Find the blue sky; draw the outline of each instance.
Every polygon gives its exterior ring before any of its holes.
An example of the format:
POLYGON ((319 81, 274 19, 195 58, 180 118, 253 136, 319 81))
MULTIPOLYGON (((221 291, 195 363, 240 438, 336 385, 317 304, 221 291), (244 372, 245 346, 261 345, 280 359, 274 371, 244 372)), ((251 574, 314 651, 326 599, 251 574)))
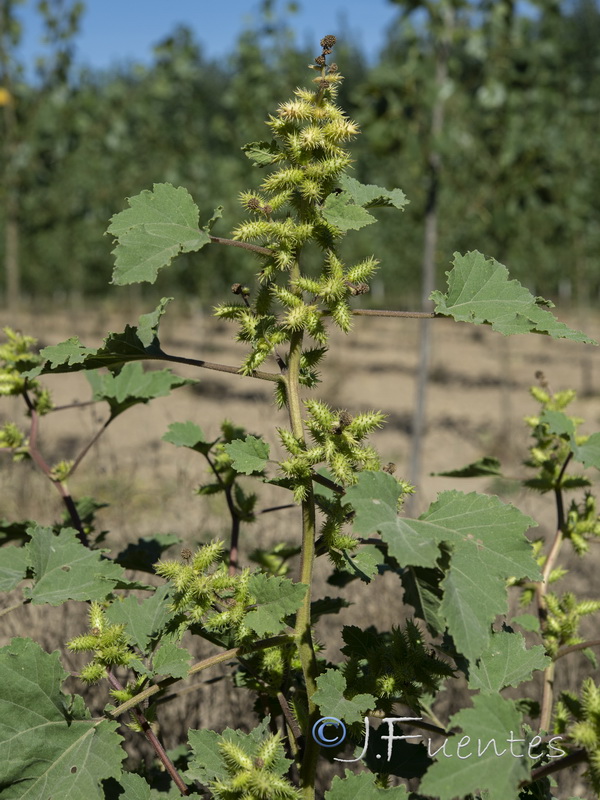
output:
MULTIPOLYGON (((152 47, 181 23, 189 25, 202 45, 204 53, 210 57, 217 57, 231 51, 241 30, 259 20, 260 1, 256 0, 87 0, 80 31, 76 41, 76 63, 104 69, 112 64, 133 61, 148 62, 152 56, 152 47)), ((318 48, 318 41, 324 34, 333 33, 341 37, 348 30, 364 51, 381 48, 388 24, 397 14, 397 6, 388 0, 297 0, 298 12, 288 17, 300 45, 307 43, 318 48)), ((37 0, 26 0, 19 13, 24 25, 22 56, 29 71, 33 66, 36 55, 44 51, 40 41, 41 27, 36 9, 37 0)), ((275 10, 284 15, 289 3, 285 0, 274 0, 275 10)))

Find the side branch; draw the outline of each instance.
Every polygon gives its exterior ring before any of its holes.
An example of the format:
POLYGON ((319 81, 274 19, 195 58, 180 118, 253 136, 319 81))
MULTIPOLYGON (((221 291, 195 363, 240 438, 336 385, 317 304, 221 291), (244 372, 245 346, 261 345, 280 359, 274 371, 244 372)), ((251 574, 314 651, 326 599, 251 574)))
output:
POLYGON ((211 244, 212 243, 242 248, 262 255, 271 256, 273 255, 272 250, 260 246, 245 242, 218 237, 210 235, 211 244))
POLYGON ((177 356, 173 356, 163 352, 160 356, 155 357, 155 359, 149 358, 149 360, 163 360, 175 363, 179 363, 237 375, 244 377, 250 377, 273 382, 277 382, 281 380, 281 375, 257 370, 245 376, 240 372, 238 367, 202 360, 177 356))
POLYGON ((444 315, 439 315, 433 312, 403 311, 388 310, 368 309, 351 309, 351 313, 356 316, 370 316, 393 317, 427 319, 432 318, 441 317, 444 315))
MULTIPOLYGON (((250 646, 239 646, 202 660, 190 668, 186 677, 189 677, 222 662, 251 653, 255 651, 286 644, 293 639, 289 635, 283 634, 254 643, 250 646)), ((163 680, 138 693, 134 697, 108 712, 111 717, 115 718, 146 700, 172 684, 178 682, 179 678, 170 677, 163 680)))

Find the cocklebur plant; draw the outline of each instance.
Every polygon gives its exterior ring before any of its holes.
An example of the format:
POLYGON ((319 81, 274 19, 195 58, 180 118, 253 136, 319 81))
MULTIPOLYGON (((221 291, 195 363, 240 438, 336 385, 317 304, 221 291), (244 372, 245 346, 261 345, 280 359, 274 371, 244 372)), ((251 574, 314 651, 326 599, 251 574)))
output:
MULTIPOLYGON (((238 247, 258 258, 256 283, 233 285, 234 301, 218 303, 215 316, 231 321, 249 352, 241 365, 229 365, 165 353, 158 331, 170 297, 121 333, 110 333, 99 348, 86 347, 76 337, 33 354, 33 342, 10 333, 0 361, 0 388, 23 397, 30 424, 29 436, 5 425, 3 448, 17 455, 29 454, 61 493, 69 520, 47 528, 26 520, 3 524, 0 575, 4 591, 22 587, 23 603, 58 605, 71 600, 90 604, 90 629, 66 643, 71 650, 91 654, 78 675, 84 683, 107 682, 113 702, 92 720, 81 696, 63 694, 60 653, 47 654, 32 640, 18 637, 0 651, 1 748, 11 756, 0 766, 0 793, 10 797, 161 797, 150 776, 124 771, 119 722, 129 712, 173 782, 168 796, 211 797, 229 800, 408 798, 407 779, 424 799, 550 797, 550 774, 576 761, 597 760, 594 741, 579 724, 592 713, 592 690, 585 685, 585 701, 560 705, 552 731, 552 682, 556 661, 574 648, 592 647, 578 638, 578 620, 596 605, 552 594, 548 585, 561 577, 555 558, 568 537, 580 551, 599 526, 591 494, 562 517, 548 551, 524 537, 534 521, 493 495, 444 491, 418 520, 403 514, 403 498, 413 490, 369 443, 369 435, 386 423, 380 411, 333 407, 313 396, 326 358, 331 324, 349 334, 354 315, 370 312, 354 307, 352 298, 365 293, 378 264, 374 256, 346 265, 338 248, 345 234, 377 221, 370 208, 405 206, 404 193, 361 183, 350 175, 351 157, 345 147, 359 129, 334 102, 342 74, 327 60, 336 39, 327 35, 311 68, 317 72, 310 89, 300 89, 267 120, 273 139, 249 144, 243 151, 266 176, 257 190, 240 193, 246 216, 229 239, 212 234, 221 209, 203 226, 188 190, 161 183, 129 200, 129 208, 115 215, 108 230, 116 242, 113 284, 152 281, 179 254, 213 246, 238 247), (193 421, 174 422, 162 438, 205 459, 210 477, 198 493, 223 495, 232 526, 229 542, 185 542, 179 553, 165 552, 178 537, 155 534, 116 552, 105 547, 110 535, 94 527, 98 503, 89 498, 73 499, 66 487, 99 435, 117 416, 191 382, 165 370, 143 371, 143 360, 189 365, 271 383, 281 418, 274 429, 285 455, 277 462, 265 440, 228 421, 213 440, 193 421), (252 691, 260 724, 252 730, 181 730, 186 755, 166 753, 153 726, 167 687, 219 665, 229 663, 236 686, 252 691), (332 587, 361 580, 377 592, 380 573, 396 575, 413 616, 389 631, 345 625, 341 658, 333 662, 318 641, 318 621, 349 604, 343 597, 320 597, 312 575, 316 558, 330 559, 332 587), (37 437, 42 411, 52 412, 42 375, 85 370, 94 401, 108 404, 108 421, 73 461, 46 464, 37 437), (250 553, 255 568, 240 563, 246 525, 255 526, 251 541, 260 543, 261 512, 257 502, 261 483, 289 493, 285 507, 299 505, 300 526, 295 540, 250 553), (509 586, 537 605, 539 644, 530 647, 506 620, 509 586), (472 703, 444 722, 434 708, 441 690, 467 679, 472 703), (540 716, 528 697, 520 705, 500 692, 529 680, 536 671, 544 676, 540 716), (217 651, 193 665, 185 644, 191 635, 208 641, 217 651), (328 784, 319 766, 333 759, 345 768, 328 784), (320 271, 305 266, 316 250, 322 255, 320 271), (255 480, 257 492, 248 491, 247 478, 255 480), (432 748, 425 735, 444 741, 432 748)), ((488 325, 505 335, 534 332, 584 343, 592 341, 555 319, 544 300, 531 296, 498 262, 473 252, 455 255, 446 293, 433 292, 434 316, 488 325)), ((567 486, 566 465, 571 458, 599 468, 595 436, 583 441, 555 395, 535 423, 536 444, 531 453, 542 489, 560 495, 567 486)), ((494 473, 488 459, 455 475, 494 473)), ((386 316, 424 316, 418 313, 386 311, 386 316)))

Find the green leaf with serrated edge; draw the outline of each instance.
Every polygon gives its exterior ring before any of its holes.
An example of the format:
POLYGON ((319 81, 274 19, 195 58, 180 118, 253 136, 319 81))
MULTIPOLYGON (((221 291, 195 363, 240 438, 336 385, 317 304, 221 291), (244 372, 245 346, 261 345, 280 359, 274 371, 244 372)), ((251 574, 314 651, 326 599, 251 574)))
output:
POLYGON ((577 445, 574 449, 574 459, 583 464, 585 468, 594 467, 600 470, 600 433, 594 433, 588 437, 587 441, 581 445, 577 445))
POLYGON ((154 671, 157 675, 162 675, 171 676, 177 678, 183 678, 187 676, 190 666, 191 654, 186 650, 168 642, 161 645, 158 650, 154 653, 152 660, 152 664, 154 671))
MULTIPOLYGON (((78 337, 72 337, 64 342, 58 344, 45 347, 40 351, 40 355, 53 365, 58 364, 68 367, 78 366, 79 369, 85 369, 84 364, 88 356, 95 355, 97 351, 93 348, 86 347, 80 342, 78 337)), ((33 377, 34 373, 39 375, 44 369, 44 366, 23 374, 33 377)))
MULTIPOLYGON (((517 710, 515 703, 496 695, 480 695, 473 697, 473 708, 462 710, 452 717, 448 727, 460 727, 465 736, 456 735, 446 740, 445 748, 446 758, 442 752, 425 775, 419 788, 420 793, 433 796, 442 800, 452 800, 477 791, 487 790, 489 800, 505 800, 516 796, 520 782, 529 779, 534 761, 529 757, 527 743, 522 733, 522 716, 517 710)), ((432 740, 432 755, 442 742, 436 743, 432 740)), ((538 753, 539 749, 532 748, 532 753, 538 753)))
POLYGON ((484 457, 459 469, 434 473, 437 476, 445 477, 462 478, 484 477, 491 476, 502 476, 500 460, 492 457, 484 457))
POLYGON ((31 540, 26 546, 28 559, 34 575, 33 587, 24 589, 24 596, 31 599, 34 604, 59 605, 68 600, 88 601, 95 600, 103 600, 124 577, 123 568, 102 556, 103 551, 93 551, 83 545, 77 538, 76 531, 65 527, 56 536, 51 528, 37 527, 30 529, 31 540))
POLYGON ((158 330, 162 316, 166 313, 166 308, 174 298, 170 297, 163 297, 156 308, 152 311, 140 316, 138 320, 137 331, 137 335, 142 345, 146 348, 150 347, 153 343, 158 342, 158 330))
POLYGON ((170 184, 154 184, 153 191, 145 190, 127 201, 131 207, 113 216, 107 232, 115 237, 117 245, 113 252, 115 260, 112 283, 120 285, 142 282, 154 283, 161 268, 168 266, 179 253, 197 251, 210 242, 208 231, 199 229, 199 210, 188 191, 182 187, 175 188, 170 184))
POLYGON ((398 561, 401 566, 411 565, 418 566, 434 566, 439 553, 437 539, 421 535, 397 515, 398 500, 401 494, 401 489, 398 483, 390 474, 383 472, 366 471, 359 474, 357 484, 346 488, 345 499, 349 501, 355 511, 353 530, 360 534, 370 534, 378 530, 388 545, 388 553, 398 561))
POLYGON ((182 378, 173 374, 169 369, 145 371, 140 362, 133 362, 124 365, 118 374, 100 374, 95 371, 87 372, 86 376, 93 390, 93 397, 95 401, 104 400, 109 404, 111 415, 113 419, 126 410, 140 403, 146 403, 155 398, 167 396, 173 389, 196 383, 194 380, 182 378))
POLYGON ((354 230, 358 230, 377 221, 375 217, 366 210, 353 202, 351 196, 345 192, 329 194, 323 205, 322 210, 323 217, 331 224, 342 231, 354 230))
POLYGON ((374 545, 363 545, 358 550, 351 553, 347 551, 342 552, 348 570, 361 580, 367 583, 371 581, 374 576, 378 574, 379 568, 384 563, 384 558, 380 550, 374 545))
POLYGON ((106 615, 109 622, 113 624, 123 624, 132 641, 144 654, 153 635, 160 631, 173 616, 173 612, 168 607, 167 597, 169 589, 167 584, 156 589, 150 597, 139 600, 134 596, 127 597, 113 603, 106 609, 106 615))
POLYGON ((276 141, 272 139, 270 142, 266 141, 259 141, 248 143, 241 148, 247 157, 253 162, 253 166, 263 167, 274 163, 280 159, 281 151, 276 141))
POLYGON ((277 633, 285 627, 283 621, 284 617, 297 611, 302 602, 307 590, 307 585, 300 583, 295 583, 284 577, 269 576, 263 573, 256 573, 249 580, 249 590, 256 599, 258 608, 249 612, 245 618, 245 624, 260 636, 277 633))
POLYGON ((366 208, 383 207, 394 207, 398 209, 403 209, 409 202, 404 192, 399 189, 389 190, 385 188, 370 184, 363 184, 351 176, 345 174, 340 177, 339 182, 342 189, 349 194, 356 205, 366 208))
MULTIPOLYGON (((189 767, 184 776, 190 780, 197 780, 204 784, 220 779, 225 780, 229 774, 219 745, 222 740, 233 743, 251 757, 255 757, 259 746, 269 734, 269 727, 270 717, 267 716, 252 730, 247 734, 241 731, 227 728, 220 734, 210 730, 189 730, 188 739, 194 754, 189 763, 189 767)), ((283 757, 277 757, 275 761, 275 770, 279 775, 283 775, 291 762, 283 757)))
POLYGON ((119 722, 92 720, 79 697, 69 709, 69 697, 61 691, 61 684, 70 674, 62 668, 58 651, 48 655, 32 639, 15 639, 0 651, 0 780, 2 798, 9 800, 20 798, 60 798, 66 800, 103 800, 104 796, 101 781, 121 775, 121 763, 125 755, 117 730, 119 722))
POLYGON ((481 655, 476 665, 470 666, 469 688, 486 692, 498 692, 502 689, 509 686, 515 687, 530 679, 534 670, 542 670, 551 664, 551 659, 545 655, 545 650, 543 646, 539 645, 527 650, 524 637, 519 633, 510 633, 503 631, 493 633, 488 647, 481 655))
POLYGON ((346 699, 343 694, 347 692, 346 680, 338 669, 329 669, 315 680, 318 687, 312 698, 320 709, 322 715, 334 717, 349 724, 362 721, 367 711, 376 707, 376 698, 369 694, 356 694, 350 699, 346 699))
POLYGON ((539 617, 533 614, 525 613, 511 618, 510 623, 518 625, 527 631, 538 633, 540 632, 540 624, 539 617))
POLYGON ((127 325, 123 333, 110 333, 104 340, 102 347, 96 349, 85 347, 76 337, 60 344, 43 348, 41 354, 47 361, 41 366, 22 374, 33 379, 40 374, 59 373, 98 369, 104 367, 115 368, 127 362, 143 360, 150 358, 155 359, 165 356, 160 347, 158 336, 158 325, 170 298, 163 298, 158 306, 154 311, 140 317, 138 328, 127 325))
POLYGON ((434 310, 436 314, 475 324, 490 324, 493 329, 506 335, 531 332, 545 333, 555 338, 566 338, 574 341, 597 344, 594 340, 560 322, 548 311, 540 306, 547 302, 535 297, 516 280, 509 280, 508 269, 493 259, 488 259, 476 250, 463 255, 454 253, 454 268, 448 274, 448 294, 435 291, 429 297, 435 304, 434 310))
POLYGON ((595 433, 589 436, 584 444, 578 445, 575 439, 575 424, 564 412, 549 410, 545 410, 540 416, 540 422, 548 425, 550 433, 561 436, 567 435, 570 439, 574 460, 583 464, 585 468, 594 467, 600 470, 600 433, 595 433))
POLYGON ((268 460, 270 449, 269 445, 263 440, 252 436, 248 436, 244 439, 237 439, 223 447, 232 460, 232 466, 237 472, 248 474, 258 473, 262 472, 268 460))
MULTIPOLYGON (((104 800, 181 800, 181 793, 174 782, 167 793, 150 787, 144 778, 134 773, 123 773, 117 781, 112 778, 104 782, 104 800)), ((185 796, 191 800, 203 800, 203 796, 194 792, 185 796)))
POLYGON ((496 497, 472 493, 467 495, 457 492, 444 492, 422 518, 426 527, 420 529, 423 535, 431 534, 443 536, 452 549, 449 569, 442 583, 444 595, 440 609, 458 650, 472 662, 477 658, 486 647, 490 637, 490 625, 498 614, 507 613, 506 580, 511 577, 539 580, 541 575, 532 554, 531 544, 524 535, 525 530, 538 524, 514 507, 503 503, 496 497), (448 533, 444 536, 437 526, 445 528, 448 533))
POLYGON ((219 206, 213 210, 213 216, 209 219, 207 223, 203 228, 206 232, 211 233, 210 232, 214 226, 223 215, 223 206, 219 206))
POLYGON ((0 548, 0 591, 10 591, 17 586, 25 578, 29 563, 28 554, 25 547, 12 545, 0 548))
POLYGON ((567 415, 560 411, 550 410, 546 409, 539 417, 540 423, 546 424, 550 433, 560 436, 566 435, 571 438, 575 433, 575 423, 567 415))
POLYGON ((376 776, 370 772, 364 772, 357 774, 353 774, 347 769, 344 778, 335 775, 329 790, 325 792, 324 800, 408 800, 409 796, 407 789, 403 786, 386 788, 382 788, 375 785, 376 776))
POLYGON ((444 492, 425 514, 416 520, 399 517, 396 511, 396 502, 401 490, 394 478, 386 473, 365 472, 360 475, 357 484, 348 488, 345 495, 355 510, 354 530, 363 534, 378 531, 388 546, 388 553, 397 560, 401 567, 435 567, 440 554, 439 544, 446 542, 452 550, 450 566, 442 585, 444 594, 439 613, 444 619, 459 651, 473 661, 487 645, 490 625, 497 615, 506 611, 506 580, 510 577, 540 579, 539 569, 533 558, 530 544, 523 533, 537 523, 512 506, 503 504, 498 498, 474 493, 444 492))
POLYGON ((162 439, 176 446, 183 446, 204 454, 208 453, 217 440, 208 443, 201 428, 195 423, 189 421, 184 423, 172 423, 169 427, 167 432, 163 435, 162 439))

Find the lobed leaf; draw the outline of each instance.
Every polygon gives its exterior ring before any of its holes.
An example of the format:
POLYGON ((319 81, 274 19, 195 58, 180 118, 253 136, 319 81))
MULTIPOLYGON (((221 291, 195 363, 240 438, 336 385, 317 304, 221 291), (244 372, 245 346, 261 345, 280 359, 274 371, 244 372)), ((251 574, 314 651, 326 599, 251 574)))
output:
POLYGON ((344 695, 348 690, 344 676, 339 669, 329 669, 317 678, 317 690, 313 695, 313 700, 319 707, 323 716, 330 716, 340 719, 349 724, 362 721, 367 711, 376 707, 376 698, 369 694, 356 694, 348 700, 344 695))
POLYGON ((480 695, 473 698, 473 708, 461 710, 451 718, 449 727, 459 726, 465 733, 464 737, 454 736, 447 740, 448 756, 439 758, 428 770, 419 788, 420 793, 433 796, 441 800, 449 800, 485 790, 488 800, 503 800, 517 796, 520 783, 530 778, 532 761, 528 757, 525 736, 521 735, 522 718, 514 702, 495 695, 480 695), (515 744, 507 743, 511 736, 515 744), (464 743, 459 751, 459 741, 464 743))
POLYGON ((146 403, 155 398, 166 396, 175 388, 196 383, 194 379, 187 379, 174 375, 169 369, 145 371, 140 363, 136 361, 124 365, 118 374, 100 374, 95 371, 87 371, 86 376, 92 387, 94 400, 105 400, 110 406, 111 415, 113 419, 129 408, 140 403, 146 403))
POLYGON ((257 573, 250 578, 249 585, 250 592, 256 599, 258 607, 247 614, 244 621, 259 637, 280 632, 284 627, 283 618, 297 611, 303 600, 307 590, 307 585, 300 583, 295 583, 284 577, 269 576, 264 573, 257 573))
POLYGON ((76 531, 70 528, 63 528, 56 536, 51 528, 45 528, 38 525, 28 530, 32 538, 26 546, 28 561, 34 576, 34 581, 31 587, 24 590, 24 595, 35 604, 59 605, 68 600, 88 601, 104 599, 123 580, 124 572, 120 566, 102 557, 102 551, 93 551, 83 545, 77 538, 76 531))
POLYGON ((263 440, 253 436, 246 436, 245 439, 237 439, 230 443, 225 445, 224 448, 232 460, 232 466, 237 471, 248 475, 262 472, 268 460, 270 449, 269 445, 263 440))
POLYGON ((453 269, 448 274, 448 290, 447 295, 435 290, 429 297, 434 301, 436 314, 475 324, 490 324, 493 329, 506 335, 531 332, 544 333, 556 338, 564 338, 579 342, 598 344, 594 340, 560 322, 542 306, 553 306, 550 302, 534 296, 516 280, 509 280, 508 269, 493 258, 488 259, 477 250, 463 255, 455 252, 453 269))
POLYGON ((208 231, 199 228, 199 210, 188 191, 182 187, 175 188, 170 184, 155 184, 152 191, 146 190, 128 200, 130 208, 113 216, 107 232, 113 235, 118 242, 113 252, 116 258, 112 283, 119 285, 143 282, 154 283, 160 269, 170 264, 174 257, 181 253, 196 251, 211 242, 208 231))
POLYGON ((407 789, 403 786, 384 788, 376 786, 376 775, 371 772, 365 772, 354 774, 346 770, 344 779, 335 775, 329 790, 325 792, 324 800, 408 800, 409 796, 407 789))
POLYGON ((523 682, 531 679, 534 670, 542 670, 551 664, 551 659, 545 655, 545 649, 541 644, 527 650, 525 646, 525 638, 519 633, 509 633, 505 631, 493 633, 488 647, 481 655, 478 663, 470 668, 469 688, 495 693, 508 686, 516 687, 523 682))
POLYGON ((2 797, 7 800, 47 798, 59 798, 66 800, 104 800, 103 780, 120 777, 121 763, 125 756, 117 730, 119 722, 93 720, 79 702, 69 708, 68 697, 61 690, 61 684, 69 676, 60 663, 58 651, 48 655, 33 641, 21 637, 0 650, 0 783, 2 797))
POLYGON ((140 601, 132 595, 111 604, 106 611, 107 620, 112 624, 123 624, 127 634, 142 653, 146 652, 152 637, 162 629, 174 614, 169 608, 166 598, 170 587, 166 584, 156 589, 151 596, 140 601))

